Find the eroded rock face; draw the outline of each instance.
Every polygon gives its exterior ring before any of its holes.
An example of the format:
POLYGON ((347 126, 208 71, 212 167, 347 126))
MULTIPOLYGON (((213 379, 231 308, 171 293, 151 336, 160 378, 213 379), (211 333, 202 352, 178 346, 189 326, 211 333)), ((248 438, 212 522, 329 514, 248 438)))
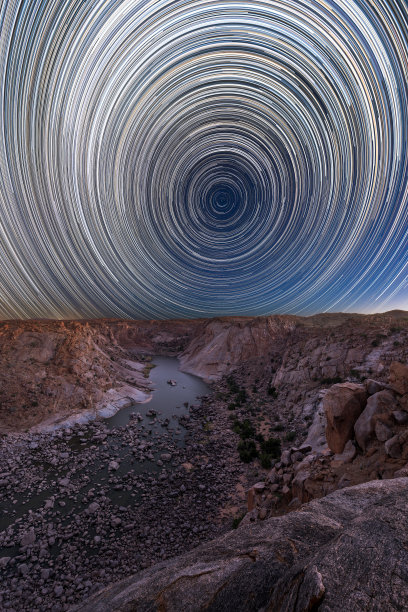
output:
POLYGON ((336 492, 318 501, 314 501, 287 515, 240 528, 183 556, 166 561, 109 587, 72 610, 79 612, 127 612, 136 611, 195 612, 206 610, 216 612, 274 610, 302 611, 316 609, 323 612, 377 610, 397 611, 405 609, 408 598, 408 551, 405 543, 408 537, 408 478, 372 482, 336 492))
POLYGON ((342 453, 346 442, 352 438, 354 425, 364 408, 367 397, 365 386, 352 383, 334 384, 325 395, 323 401, 323 405, 327 419, 326 436, 328 445, 331 450, 336 453, 342 453))
POLYGON ((294 330, 297 317, 285 316, 272 316, 255 318, 243 317, 232 317, 210 320, 188 345, 180 357, 180 364, 183 371, 203 377, 207 381, 217 380, 222 376, 232 371, 238 366, 251 359, 267 355, 271 345, 280 342, 294 330))
POLYGON ((146 364, 137 361, 143 354, 179 356, 181 369, 210 381, 219 381, 224 375, 237 372, 241 379, 269 377, 268 383, 286 403, 295 407, 307 393, 323 384, 344 380, 358 382, 359 378, 376 376, 376 381, 367 382, 368 394, 381 390, 392 362, 399 361, 392 369, 403 409, 408 401, 405 365, 408 361, 406 346, 406 313, 392 312, 379 315, 326 314, 303 318, 295 316, 233 317, 210 319, 153 321, 101 320, 77 321, 0 321, 0 431, 20 431, 39 426, 46 420, 52 425, 66 418, 75 423, 86 411, 102 410, 99 414, 106 416, 126 402, 143 401, 150 387, 142 374, 146 364))
POLYGON ((40 428, 51 429, 65 422, 80 420, 87 413, 111 412, 119 407, 137 401, 143 401, 148 397, 149 385, 142 372, 143 364, 129 360, 131 356, 115 342, 107 323, 71 321, 0 321, 0 432, 40 428))
MULTIPOLYGON (((368 398, 367 404, 363 411, 355 423, 354 428, 356 440, 361 448, 365 450, 369 441, 374 434, 379 415, 385 415, 390 414, 394 410, 396 405, 394 396, 392 392, 385 390, 376 393, 368 398)), ((389 438, 385 437, 383 441, 389 438)))
POLYGON ((402 363, 397 362, 393 362, 390 366, 390 370, 389 381, 392 388, 397 392, 402 395, 408 394, 408 366, 402 363))

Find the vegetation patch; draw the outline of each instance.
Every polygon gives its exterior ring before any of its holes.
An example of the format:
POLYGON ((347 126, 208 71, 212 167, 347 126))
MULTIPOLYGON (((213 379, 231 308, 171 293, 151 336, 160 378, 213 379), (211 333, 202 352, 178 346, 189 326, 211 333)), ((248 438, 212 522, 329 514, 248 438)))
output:
POLYGON ((248 440, 242 440, 238 445, 238 451, 241 461, 245 463, 249 463, 258 456, 258 452, 255 441, 247 439, 248 440))
POLYGON ((157 366, 153 363, 150 362, 146 364, 143 369, 143 376, 146 378, 148 378, 150 374, 150 371, 156 367, 157 366))
POLYGON ((239 435, 243 440, 254 437, 256 432, 251 422, 247 418, 243 421, 235 420, 233 426, 233 431, 239 435))
POLYGON ((321 383, 325 385, 328 385, 342 383, 343 381, 344 380, 340 377, 329 377, 321 379, 321 383))

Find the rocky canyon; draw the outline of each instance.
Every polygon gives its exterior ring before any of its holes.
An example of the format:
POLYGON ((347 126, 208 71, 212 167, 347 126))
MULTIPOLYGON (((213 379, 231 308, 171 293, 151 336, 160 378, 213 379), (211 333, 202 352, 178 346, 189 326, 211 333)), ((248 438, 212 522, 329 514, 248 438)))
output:
POLYGON ((208 610, 408 610, 408 579, 406 568, 408 457, 408 312, 394 311, 377 315, 335 314, 150 321, 114 320, 55 321, 51 320, 9 321, 0 322, 0 576, 0 610, 127 610, 189 611, 208 610), (177 358, 181 374, 171 375, 179 392, 196 376, 207 385, 200 396, 171 407, 171 384, 167 384, 169 412, 151 408, 157 383, 153 373, 157 358, 177 358), (112 423, 111 417, 128 409, 126 421, 112 423))

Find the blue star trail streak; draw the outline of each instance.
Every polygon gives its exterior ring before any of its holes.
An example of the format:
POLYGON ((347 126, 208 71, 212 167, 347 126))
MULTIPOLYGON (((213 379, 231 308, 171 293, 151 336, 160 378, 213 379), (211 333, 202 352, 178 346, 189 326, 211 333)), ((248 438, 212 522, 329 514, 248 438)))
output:
POLYGON ((267 0, 261 1, 165 0, 2 0, 0 16, 0 317, 187 317, 226 314, 309 313, 327 310, 375 311, 390 305, 408 306, 408 10, 405 0, 267 0))

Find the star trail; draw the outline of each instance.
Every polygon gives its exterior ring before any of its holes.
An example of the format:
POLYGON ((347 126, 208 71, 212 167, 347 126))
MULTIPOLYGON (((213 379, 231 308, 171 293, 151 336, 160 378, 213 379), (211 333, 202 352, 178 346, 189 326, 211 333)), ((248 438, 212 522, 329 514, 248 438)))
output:
POLYGON ((288 313, 309 314, 322 311, 377 311, 396 304, 408 307, 408 10, 405 0, 271 0, 242 2, 206 0, 4 0, 0 7, 0 308, 1 318, 65 318, 105 316, 155 318, 288 313))

